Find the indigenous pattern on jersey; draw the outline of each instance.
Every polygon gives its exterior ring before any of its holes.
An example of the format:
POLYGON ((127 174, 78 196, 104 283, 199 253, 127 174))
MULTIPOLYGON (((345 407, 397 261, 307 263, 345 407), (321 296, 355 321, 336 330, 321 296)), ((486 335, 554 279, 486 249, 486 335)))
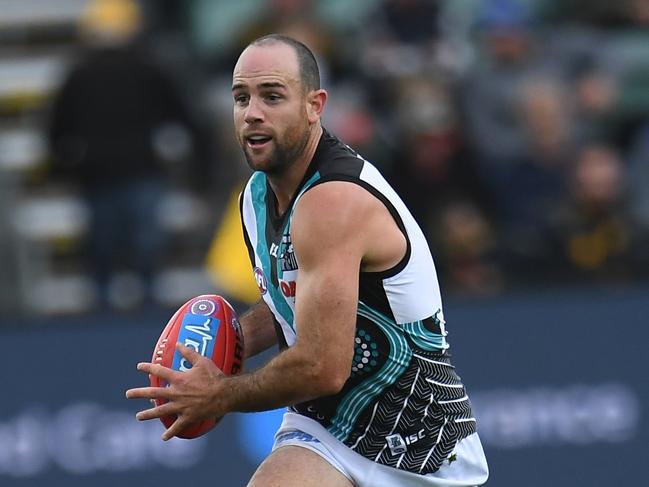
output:
POLYGON ((324 131, 312 161, 286 212, 278 216, 275 197, 263 172, 254 173, 245 187, 241 200, 241 209, 244 233, 255 275, 262 297, 274 315, 281 348, 295 343, 295 296, 300 257, 295 255, 291 240, 291 223, 294 209, 301 196, 313 186, 331 181, 347 181, 360 185, 384 203, 407 240, 407 250, 403 259, 391 269, 380 272, 361 272, 360 277, 354 357, 350 377, 338 394, 295 405, 292 410, 316 420, 348 447, 372 461, 417 473, 435 472, 448 457, 457 442, 475 432, 475 422, 465 388, 450 361, 439 288, 433 261, 424 235, 405 205, 375 167, 333 136, 324 131))

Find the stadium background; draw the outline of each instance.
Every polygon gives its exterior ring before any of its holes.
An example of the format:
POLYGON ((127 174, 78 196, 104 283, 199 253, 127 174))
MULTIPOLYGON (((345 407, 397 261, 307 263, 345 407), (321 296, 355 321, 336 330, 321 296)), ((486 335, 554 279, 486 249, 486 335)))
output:
POLYGON ((0 485, 173 485, 187 480, 242 486, 266 451, 279 413, 232 415, 202 440, 159 442, 159 424, 139 424, 132 418, 138 406, 122 398, 125 389, 142 382, 133 365, 147 356, 171 311, 190 296, 208 292, 224 293, 241 311, 254 295, 245 261, 239 258, 237 221, 233 214, 233 196, 248 173, 231 136, 229 83, 232 65, 242 44, 261 33, 279 30, 299 37, 315 48, 331 98, 324 124, 378 165, 400 191, 423 224, 439 268, 453 355, 472 395, 492 473, 489 486, 643 485, 641 466, 647 455, 649 391, 642 347, 649 341, 646 323, 649 313, 647 231, 649 224, 649 2, 645 0, 602 1, 500 0, 328 0, 204 0, 172 1, 0 0, 0 343, 3 347, 2 398, 0 405, 0 485), (93 214, 76 172, 66 170, 52 138, 53 108, 70 71, 88 48, 87 32, 123 32, 128 24, 141 26, 136 46, 167 74, 184 105, 182 116, 151 128, 152 144, 166 183, 156 220, 165 242, 148 300, 131 262, 120 257, 103 304, 86 247, 93 214))

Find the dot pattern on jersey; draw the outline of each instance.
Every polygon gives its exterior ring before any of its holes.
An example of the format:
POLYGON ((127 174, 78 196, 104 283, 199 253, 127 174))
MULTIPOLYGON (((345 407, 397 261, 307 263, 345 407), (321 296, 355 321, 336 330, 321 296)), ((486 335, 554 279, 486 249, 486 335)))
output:
POLYGON ((355 349, 352 366, 352 376, 356 376, 362 374, 371 373, 377 364, 377 358, 379 354, 377 350, 378 346, 376 342, 373 341, 370 334, 363 330, 358 330, 357 335, 355 338, 355 349))

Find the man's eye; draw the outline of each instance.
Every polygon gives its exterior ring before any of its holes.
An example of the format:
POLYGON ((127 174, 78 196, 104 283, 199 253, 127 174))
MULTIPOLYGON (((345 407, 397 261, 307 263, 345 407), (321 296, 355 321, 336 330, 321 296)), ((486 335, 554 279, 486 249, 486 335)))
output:
POLYGON ((281 96, 277 94, 270 94, 266 96, 266 99, 272 102, 275 102, 280 100, 281 98, 281 96))
POLYGON ((248 99, 247 95, 238 95, 234 97, 234 99, 235 103, 240 104, 244 104, 246 103, 248 99))

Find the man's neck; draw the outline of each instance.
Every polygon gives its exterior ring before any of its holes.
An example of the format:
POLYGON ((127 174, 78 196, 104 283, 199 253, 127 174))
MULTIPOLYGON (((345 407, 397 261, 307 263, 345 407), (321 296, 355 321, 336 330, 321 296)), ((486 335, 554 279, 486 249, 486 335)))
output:
POLYGON ((278 214, 282 214, 286 211, 295 192, 302 181, 307 170, 314 156, 323 131, 322 127, 318 124, 314 129, 311 134, 304 149, 303 153, 295 163, 290 166, 286 172, 279 176, 268 175, 268 181, 276 197, 278 214))

